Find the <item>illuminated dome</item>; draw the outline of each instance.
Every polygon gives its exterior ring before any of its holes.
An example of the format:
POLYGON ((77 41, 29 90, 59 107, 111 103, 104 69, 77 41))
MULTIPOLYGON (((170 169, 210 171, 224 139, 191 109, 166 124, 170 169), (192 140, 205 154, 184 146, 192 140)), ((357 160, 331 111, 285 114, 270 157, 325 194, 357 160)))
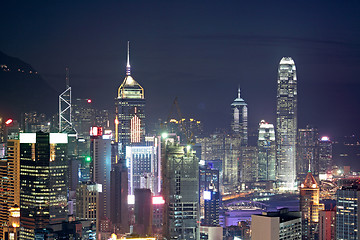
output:
POLYGON ((139 98, 144 99, 144 90, 140 85, 140 84, 136 82, 132 76, 128 75, 127 75, 124 80, 123 82, 118 89, 118 98, 139 98))
POLYGON ((295 64, 294 60, 290 57, 283 57, 280 62, 280 64, 282 64, 295 65, 295 64))

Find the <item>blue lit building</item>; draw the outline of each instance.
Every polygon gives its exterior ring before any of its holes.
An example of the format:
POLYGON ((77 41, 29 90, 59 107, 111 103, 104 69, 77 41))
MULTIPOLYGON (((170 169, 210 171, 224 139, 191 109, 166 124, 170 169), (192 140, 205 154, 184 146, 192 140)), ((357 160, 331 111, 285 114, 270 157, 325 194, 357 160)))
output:
POLYGON ((360 222, 358 218, 360 191, 359 185, 355 185, 348 187, 343 187, 337 191, 336 210, 336 239, 342 240, 349 239, 359 239, 359 235, 358 231, 360 226, 359 227, 360 222))
POLYGON ((211 226, 219 226, 219 211, 220 205, 219 174, 219 170, 211 168, 208 164, 204 166, 200 166, 199 171, 199 189, 200 217, 202 225, 211 226))

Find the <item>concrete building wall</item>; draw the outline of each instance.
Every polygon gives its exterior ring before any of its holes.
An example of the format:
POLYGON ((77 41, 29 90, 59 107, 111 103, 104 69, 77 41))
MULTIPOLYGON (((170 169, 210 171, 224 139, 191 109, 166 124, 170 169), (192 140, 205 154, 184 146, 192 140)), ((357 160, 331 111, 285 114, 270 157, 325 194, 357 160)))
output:
POLYGON ((278 240, 279 238, 279 221, 280 221, 279 217, 271 217, 256 215, 252 215, 252 221, 251 228, 252 236, 252 240, 278 240))

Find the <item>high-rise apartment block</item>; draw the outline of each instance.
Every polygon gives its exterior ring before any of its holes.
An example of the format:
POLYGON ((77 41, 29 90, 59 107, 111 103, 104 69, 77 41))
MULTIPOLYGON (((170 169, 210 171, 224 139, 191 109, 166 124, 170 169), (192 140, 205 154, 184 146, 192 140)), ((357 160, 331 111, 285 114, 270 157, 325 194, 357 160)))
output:
POLYGON ((289 189, 295 189, 296 171, 296 146, 297 124, 297 80, 295 62, 291 57, 283 57, 279 63, 277 85, 277 114, 276 131, 277 165, 277 178, 282 187, 289 189))
POLYGON ((67 150, 68 136, 64 133, 45 133, 39 132, 35 133, 20 133, 20 183, 21 187, 20 196, 21 226, 20 239, 34 239, 34 231, 37 229, 45 229, 49 224, 60 223, 66 219, 67 215, 67 166, 67 150))
POLYGON ((300 187, 300 209, 302 216, 302 233, 303 239, 317 239, 318 237, 319 212, 324 209, 324 204, 319 204, 320 193, 320 189, 315 179, 310 171, 309 171, 304 181, 300 187))
POLYGON ((176 138, 168 137, 163 137, 162 144, 162 163, 162 193, 165 200, 165 207, 163 227, 163 234, 168 239, 199 239, 199 220, 198 216, 199 186, 199 164, 194 152, 190 146, 180 146, 176 138))
POLYGON ((273 124, 270 124, 262 120, 259 125, 258 142, 258 148, 257 175, 256 177, 257 181, 276 181, 276 151, 275 132, 273 124))

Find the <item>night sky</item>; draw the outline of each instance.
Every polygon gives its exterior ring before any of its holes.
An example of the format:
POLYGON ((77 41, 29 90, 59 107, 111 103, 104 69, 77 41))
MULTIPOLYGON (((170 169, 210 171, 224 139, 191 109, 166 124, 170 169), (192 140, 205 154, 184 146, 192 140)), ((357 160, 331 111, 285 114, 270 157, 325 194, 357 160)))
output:
MULTIPOLYGON (((341 1, 127 1, 9 1, 1 3, 0 12, 1 33, 0 38, 0 50, 11 56, 17 57, 32 65, 58 93, 65 88, 65 67, 69 65, 73 97, 92 98, 96 107, 114 110, 114 100, 118 87, 125 77, 126 51, 126 41, 131 40, 131 57, 132 75, 145 89, 149 125, 159 118, 165 119, 170 111, 173 99, 177 96, 184 116, 196 118, 203 121, 208 131, 229 126, 231 119, 230 105, 237 95, 237 86, 241 85, 241 95, 249 105, 249 126, 255 129, 261 118, 275 124, 277 67, 282 56, 291 56, 296 63, 298 80, 298 127, 304 127, 309 123, 318 127, 321 134, 333 136, 359 133, 360 107, 360 2, 353 0, 341 1)), ((53 108, 57 112, 57 102, 48 102, 53 108)), ((1 94, 7 94, 2 89, 1 94)))

